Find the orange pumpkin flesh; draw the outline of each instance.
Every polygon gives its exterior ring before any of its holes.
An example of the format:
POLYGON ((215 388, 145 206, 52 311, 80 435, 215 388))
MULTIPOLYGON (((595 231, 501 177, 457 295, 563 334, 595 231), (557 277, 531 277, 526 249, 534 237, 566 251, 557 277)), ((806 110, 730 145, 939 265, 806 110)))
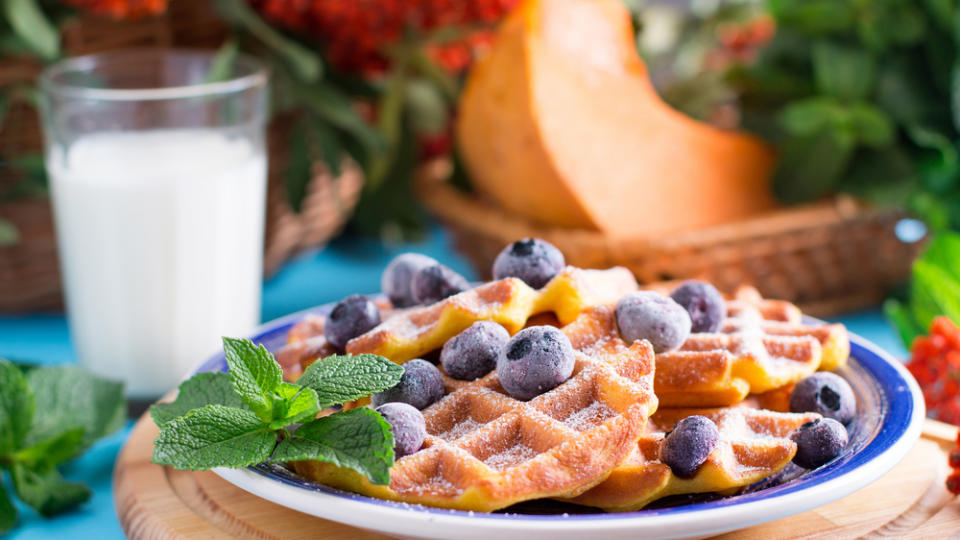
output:
POLYGON ((548 225, 597 229, 615 236, 640 236, 698 228, 748 216, 775 206, 768 182, 775 162, 772 150, 758 139, 698 122, 670 108, 659 98, 636 51, 629 13, 619 0, 526 0, 505 20, 488 55, 474 66, 460 102, 457 137, 462 156, 477 190, 490 195, 506 209, 548 225))

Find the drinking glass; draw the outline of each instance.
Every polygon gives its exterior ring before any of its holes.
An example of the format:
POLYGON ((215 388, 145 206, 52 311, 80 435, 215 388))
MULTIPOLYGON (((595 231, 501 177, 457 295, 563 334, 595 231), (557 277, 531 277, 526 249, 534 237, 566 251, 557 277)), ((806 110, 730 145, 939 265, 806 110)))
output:
POLYGON ((261 64, 241 55, 233 62, 227 77, 211 52, 172 50, 129 50, 72 58, 56 64, 41 74, 40 100, 45 140, 45 159, 48 172, 71 337, 79 362, 96 373, 125 381, 128 398, 149 401, 172 389, 191 367, 218 348, 221 336, 244 336, 259 323, 266 182, 264 131, 268 74, 261 64))

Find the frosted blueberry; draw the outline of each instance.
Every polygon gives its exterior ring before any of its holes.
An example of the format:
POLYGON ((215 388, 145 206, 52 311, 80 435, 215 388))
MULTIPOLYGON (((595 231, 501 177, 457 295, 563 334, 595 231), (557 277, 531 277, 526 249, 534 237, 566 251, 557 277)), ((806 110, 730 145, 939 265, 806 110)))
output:
POLYGON ((833 373, 823 372, 817 372, 805 378, 796 384, 790 395, 790 411, 795 412, 815 412, 844 424, 848 424, 853 419, 856 408, 856 398, 850 385, 841 377, 833 373))
POLYGON ((668 465, 676 476, 687 478, 694 476, 696 472, 716 446, 719 440, 719 432, 714 422, 705 416, 694 415, 682 419, 665 437, 660 452, 660 459, 664 464, 668 465))
POLYGON ((394 438, 394 450, 396 459, 415 453, 421 448, 427 434, 424 417, 421 412, 409 404, 398 402, 390 402, 377 407, 376 411, 380 413, 389 424, 394 438))
POLYGON ((617 325, 622 339, 628 343, 641 339, 648 339, 657 353, 672 350, 682 345, 690 334, 691 320, 687 311, 672 299, 651 291, 637 291, 622 297, 616 304, 615 312, 617 325))
POLYGON ((510 277, 517 277, 533 288, 537 289, 542 287, 563 270, 565 263, 564 255, 552 244, 539 239, 528 238, 512 243, 501 251, 496 258, 493 267, 493 277, 498 280, 510 277))
POLYGON ((403 364, 404 372, 399 382, 394 386, 382 392, 376 393, 371 396, 371 401, 375 408, 388 402, 401 402, 406 403, 418 409, 423 409, 442 398, 444 394, 442 377, 438 368, 429 362, 421 359, 414 359, 403 364))
POLYGON ((440 356, 440 362, 447 374, 454 378, 464 380, 472 380, 482 377, 495 368, 497 357, 504 346, 510 338, 509 333, 501 325, 491 321, 478 321, 459 334, 447 341, 442 348, 440 356))
POLYGON ((497 358, 497 373, 502 387, 514 398, 528 400, 559 385, 569 379, 574 368, 575 360, 573 347, 566 335, 553 326, 533 326, 522 330, 507 342, 497 358))
POLYGON ((720 329, 721 324, 726 314, 726 304, 722 296, 713 285, 700 281, 690 280, 682 284, 673 291, 671 295, 672 299, 688 311, 692 324, 691 331, 695 333, 710 332, 715 332, 720 329))
POLYGON ((416 303, 423 304, 431 304, 468 289, 470 284, 462 276, 446 266, 439 264, 433 264, 419 269, 413 275, 411 286, 412 296, 416 303))
POLYGON ((335 350, 342 353, 348 341, 368 331, 378 325, 381 321, 379 309, 372 301, 363 295, 355 294, 347 297, 340 301, 333 309, 324 324, 323 334, 326 339, 335 350))
POLYGON ((792 433, 790 437, 797 445, 797 452, 793 459, 795 464, 806 469, 815 469, 825 464, 840 455, 848 442, 848 435, 844 426, 839 422, 831 418, 823 418, 805 424, 792 433))
POLYGON ((440 264, 435 260, 428 256, 416 253, 404 253, 397 256, 386 266, 381 277, 381 290, 387 296, 394 307, 407 307, 417 304, 412 295, 411 286, 413 275, 419 270, 425 267, 440 264))

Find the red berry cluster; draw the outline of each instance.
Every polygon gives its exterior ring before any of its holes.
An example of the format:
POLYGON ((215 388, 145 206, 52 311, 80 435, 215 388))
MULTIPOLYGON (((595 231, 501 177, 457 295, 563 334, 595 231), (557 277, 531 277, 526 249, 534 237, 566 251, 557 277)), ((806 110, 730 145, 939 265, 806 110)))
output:
POLYGON ((388 48, 412 34, 421 36, 442 28, 473 28, 452 40, 429 45, 426 51, 438 64, 453 72, 461 71, 469 65, 477 50, 487 45, 492 35, 489 28, 474 28, 480 26, 489 26, 499 21, 519 0, 248 0, 264 17, 280 26, 314 38, 322 44, 327 59, 340 70, 364 74, 384 72, 389 66, 388 48))
POLYGON ((934 319, 930 329, 930 335, 916 338, 911 348, 912 356, 907 367, 920 385, 925 399, 928 415, 939 420, 960 426, 960 329, 947 317, 941 316, 934 319))
MULTIPOLYGON (((950 466, 953 470, 946 480, 946 485, 949 491, 954 494, 960 494, 960 447, 952 449, 949 455, 949 462, 950 466)), ((960 446, 960 433, 958 433, 957 442, 960 446)))
POLYGON ((137 19, 145 16, 163 13, 167 8, 168 0, 65 0, 65 3, 87 12, 119 19, 137 19))

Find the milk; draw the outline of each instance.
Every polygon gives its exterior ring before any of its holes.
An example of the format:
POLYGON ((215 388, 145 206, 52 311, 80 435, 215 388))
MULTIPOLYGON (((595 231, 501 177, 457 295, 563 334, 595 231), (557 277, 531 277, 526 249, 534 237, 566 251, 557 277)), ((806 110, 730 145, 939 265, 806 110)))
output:
POLYGON ((266 161, 261 147, 212 129, 172 129, 134 132, 112 132, 83 136, 66 150, 53 146, 47 156, 71 335, 80 363, 98 373, 125 382, 128 397, 152 399, 175 387, 191 366, 219 349, 221 336, 246 336, 259 322, 265 194, 266 161))

